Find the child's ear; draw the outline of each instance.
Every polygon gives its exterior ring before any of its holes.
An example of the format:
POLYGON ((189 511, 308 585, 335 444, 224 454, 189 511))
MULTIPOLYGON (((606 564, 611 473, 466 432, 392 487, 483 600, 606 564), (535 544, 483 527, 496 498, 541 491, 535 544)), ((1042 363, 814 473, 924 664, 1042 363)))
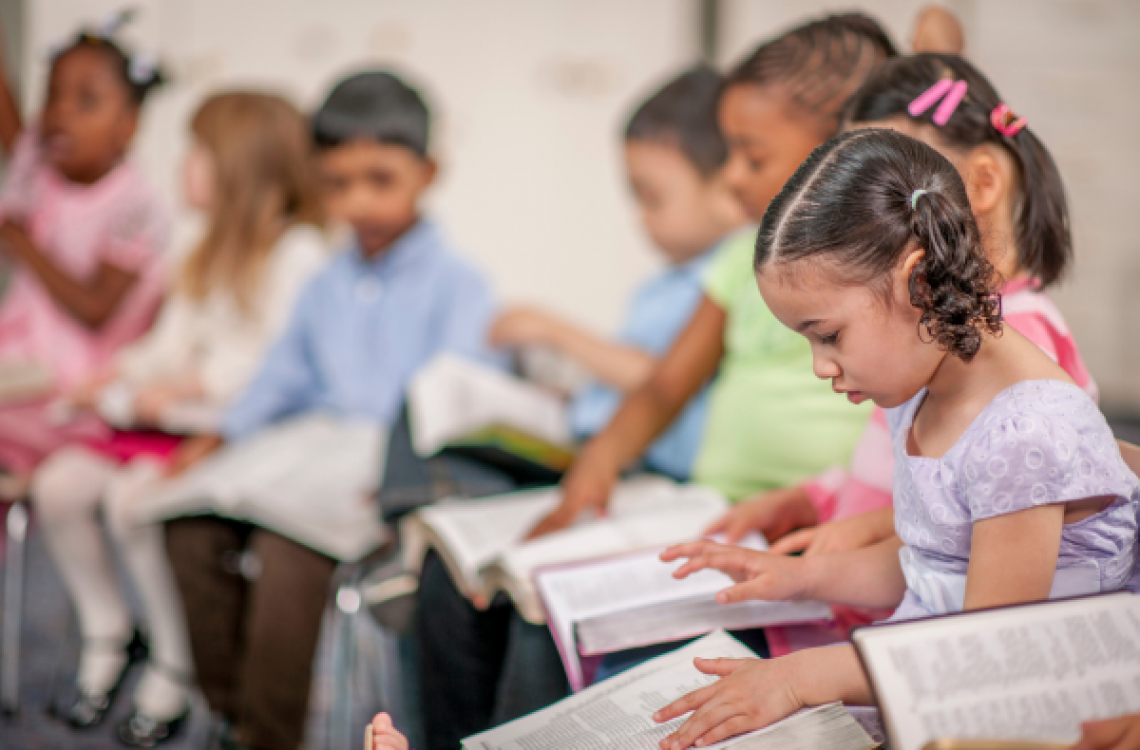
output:
POLYGON ((433 185, 438 176, 439 170, 438 162, 433 157, 425 156, 422 160, 422 188, 425 189, 433 185))
POLYGON ((998 148, 986 144, 974 149, 968 157, 965 167, 965 182, 971 207, 980 220, 1002 207, 1013 183, 1012 165, 1004 153, 998 148))

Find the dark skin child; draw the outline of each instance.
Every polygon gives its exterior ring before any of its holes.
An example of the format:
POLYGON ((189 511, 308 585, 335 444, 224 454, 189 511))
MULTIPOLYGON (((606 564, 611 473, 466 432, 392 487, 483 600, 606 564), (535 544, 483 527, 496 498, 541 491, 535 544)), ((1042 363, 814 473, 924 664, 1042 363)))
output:
MULTIPOLYGON (((138 123, 138 107, 132 100, 126 84, 114 68, 112 58, 94 47, 79 47, 60 56, 53 65, 42 120, 43 145, 48 162, 67 180, 78 185, 92 185, 104 177, 119 163, 136 131, 138 123)), ((21 221, 10 219, 0 225, 0 242, 5 252, 28 268, 51 294, 53 300, 85 326, 97 330, 107 322, 137 279, 136 273, 103 261, 92 275, 80 279, 60 268, 36 244, 21 221)))

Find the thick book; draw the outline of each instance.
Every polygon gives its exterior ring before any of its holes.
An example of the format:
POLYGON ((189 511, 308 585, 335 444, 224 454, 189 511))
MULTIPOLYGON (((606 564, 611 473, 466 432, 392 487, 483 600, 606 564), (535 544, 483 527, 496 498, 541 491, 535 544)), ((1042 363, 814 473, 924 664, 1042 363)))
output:
MULTIPOLYGON (((540 711, 463 740, 463 750, 526 750, 530 748, 590 748, 598 750, 659 750, 658 742, 678 729, 687 716, 659 725, 650 718, 655 711, 688 693, 715 682, 717 678, 700 673, 693 664, 693 658, 755 658, 753 651, 722 631, 717 631, 677 650, 651 660, 540 711)), ((839 703, 804 710, 768 727, 708 746, 712 748, 739 750, 869 750, 877 745, 839 703)))
POLYGON ((856 628, 852 639, 872 684, 892 750, 1012 748, 1042 748, 1071 745, 1079 739, 1081 722, 1114 717, 1140 710, 1140 597, 1126 591, 1110 594, 1057 600, 856 628))
POLYGON ((500 467, 526 483, 555 482, 575 459, 575 445, 567 420, 565 401, 559 395, 498 370, 447 353, 433 360, 415 375, 408 388, 407 403, 413 447, 419 456, 428 457, 443 451, 474 458, 500 467))
POLYGON ((380 475, 385 431, 376 423, 345 420, 319 413, 300 416, 271 426, 244 440, 225 447, 174 479, 166 480, 156 475, 151 483, 137 486, 132 510, 137 520, 154 522, 181 516, 211 513, 263 526, 341 561, 360 560, 389 538, 380 521, 375 495, 380 475))
POLYGON ((545 624, 547 615, 533 583, 533 572, 547 566, 660 547, 693 538, 728 509, 728 502, 719 492, 697 485, 682 485, 660 477, 642 476, 621 482, 613 494, 605 517, 586 518, 568 529, 524 542, 531 529, 561 502, 560 488, 523 491, 476 499, 445 501, 409 514, 399 524, 407 568, 418 571, 429 548, 436 550, 458 588, 470 597, 490 600, 499 590, 509 594, 522 616, 531 623, 545 624))
MULTIPOLYGON (((793 602, 750 601, 721 606, 715 599, 717 592, 734 584, 729 577, 715 570, 704 570, 679 581, 671 575, 680 563, 663 563, 659 558, 660 548, 539 569, 534 580, 546 609, 548 621, 574 691, 584 688, 585 679, 579 655, 594 656, 651 644, 664 643, 702 635, 718 629, 739 629, 831 619, 831 609, 825 604, 811 601, 793 602)), ((767 541, 760 534, 750 534, 740 545, 759 550, 767 549, 767 541)))

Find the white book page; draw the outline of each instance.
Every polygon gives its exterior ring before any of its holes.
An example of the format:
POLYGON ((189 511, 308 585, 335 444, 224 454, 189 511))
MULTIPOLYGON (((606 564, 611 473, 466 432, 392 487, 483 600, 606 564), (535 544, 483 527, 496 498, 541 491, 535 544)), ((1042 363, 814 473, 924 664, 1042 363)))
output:
POLYGON ((572 439, 566 416, 566 406, 559 397, 525 381, 483 365, 445 354, 436 358, 414 377, 408 389, 409 416, 412 440, 416 453, 421 456, 433 455, 449 443, 477 430, 497 424, 502 424, 551 443, 569 445, 572 439))
POLYGON ((1140 597, 1124 594, 1057 602, 857 631, 855 637, 872 677, 896 750, 918 750, 927 742, 938 738, 1031 740, 1070 743, 1079 739, 1080 722, 1140 711, 1140 597))
POLYGON ((694 657, 750 658, 756 656, 748 648, 723 632, 718 631, 674 652, 658 657, 543 710, 464 740, 463 747, 467 750, 524 750, 541 747, 545 750, 567 750, 585 747, 600 748, 638 748, 657 750, 657 743, 681 725, 682 718, 659 726, 650 717, 655 711, 689 692, 711 683, 716 679, 698 672, 692 663, 694 657))
MULTIPOLYGON (((578 653, 575 625, 586 618, 657 604, 709 597, 733 583, 728 576, 713 570, 701 571, 682 580, 673 579, 672 573, 679 567, 679 563, 664 563, 658 557, 664 546, 652 550, 569 566, 539 570, 535 573, 535 585, 545 605, 549 623, 563 655, 571 685, 578 689, 584 681, 578 653)), ((767 541, 760 534, 750 534, 741 544, 754 549, 767 549, 767 541)))
POLYGON ((617 554, 633 550, 655 548, 696 538, 709 525, 728 510, 728 500, 713 490, 693 485, 682 486, 648 476, 622 483, 614 494, 605 517, 586 521, 566 530, 519 545, 505 552, 499 562, 511 576, 521 581, 530 581, 535 570, 545 566, 617 554))
POLYGON ((531 529, 557 506, 561 496, 558 489, 543 489, 473 500, 446 501, 417 511, 419 518, 434 529, 447 546, 452 558, 463 571, 466 580, 475 580, 480 569, 524 538, 531 529))

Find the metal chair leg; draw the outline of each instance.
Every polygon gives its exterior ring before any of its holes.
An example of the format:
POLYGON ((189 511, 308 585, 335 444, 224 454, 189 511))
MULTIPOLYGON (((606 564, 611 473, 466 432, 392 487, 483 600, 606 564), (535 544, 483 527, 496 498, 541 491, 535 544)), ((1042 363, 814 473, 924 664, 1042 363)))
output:
POLYGON ((14 714, 19 708, 19 656, 24 584, 25 577, 26 539, 29 516, 27 506, 20 501, 10 505, 6 520, 7 543, 4 588, 4 604, 2 642, 0 642, 0 707, 6 714, 14 714))

